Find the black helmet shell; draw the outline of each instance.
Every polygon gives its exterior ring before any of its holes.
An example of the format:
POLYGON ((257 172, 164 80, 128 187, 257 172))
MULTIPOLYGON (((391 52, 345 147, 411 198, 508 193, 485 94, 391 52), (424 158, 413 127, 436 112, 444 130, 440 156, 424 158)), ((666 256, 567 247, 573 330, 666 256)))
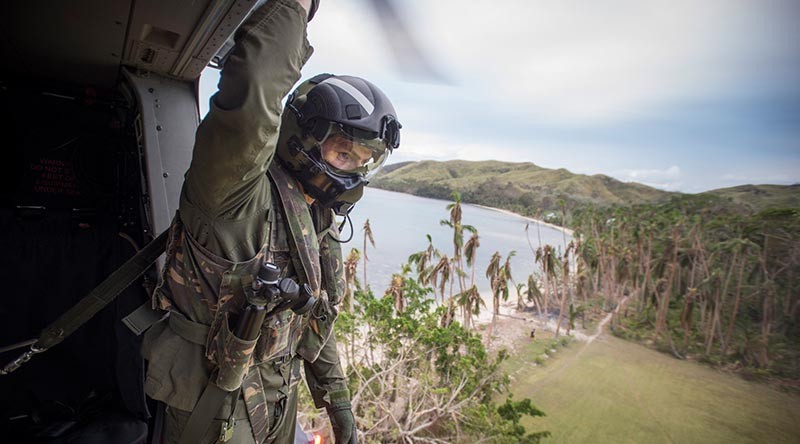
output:
POLYGON ((397 121, 395 109, 385 94, 373 84, 361 78, 350 76, 321 75, 316 77, 310 81, 318 80, 315 86, 308 92, 306 100, 300 109, 301 124, 307 127, 311 133, 320 140, 322 128, 327 129, 323 122, 334 122, 359 131, 374 138, 383 138, 386 132, 393 130, 385 125, 397 121))

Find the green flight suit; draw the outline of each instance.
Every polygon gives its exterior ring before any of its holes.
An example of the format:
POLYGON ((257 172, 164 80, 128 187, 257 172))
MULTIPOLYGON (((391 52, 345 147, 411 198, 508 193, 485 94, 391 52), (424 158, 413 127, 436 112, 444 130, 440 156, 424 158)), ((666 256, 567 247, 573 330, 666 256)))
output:
POLYGON ((172 226, 163 275, 154 295, 154 305, 171 312, 170 317, 147 331, 141 350, 149 365, 145 388, 147 395, 166 404, 164 443, 176 443, 208 380, 239 395, 232 406, 231 395, 217 414, 218 422, 210 426, 203 442, 215 443, 222 422, 232 415, 238 420, 231 443, 293 442, 300 364, 305 364, 306 378, 317 408, 350 399, 331 329, 341 287, 341 251, 326 235, 333 221, 331 210, 305 205, 296 182, 277 165, 272 165, 274 185, 266 174, 275 154, 283 98, 299 78, 301 68, 312 52, 306 38, 306 11, 293 0, 270 0, 250 17, 235 34, 236 45, 222 72, 218 93, 211 99, 211 109, 197 130, 192 162, 186 175, 178 215, 172 226), (242 341, 230 332, 229 322, 244 306, 244 291, 264 259, 281 266, 285 274, 311 285, 319 299, 311 313, 299 317, 288 310, 265 321, 258 341, 242 341))

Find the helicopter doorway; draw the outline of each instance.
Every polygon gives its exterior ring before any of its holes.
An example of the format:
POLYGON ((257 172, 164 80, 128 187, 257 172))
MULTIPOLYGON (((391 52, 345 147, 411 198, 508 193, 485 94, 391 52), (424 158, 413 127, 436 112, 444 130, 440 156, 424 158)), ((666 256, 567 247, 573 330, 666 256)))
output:
MULTIPOLYGON (((0 275, 7 288, 0 295, 0 347, 37 336, 41 330, 79 300, 149 240, 144 214, 144 193, 141 157, 136 141, 132 106, 118 94, 83 88, 45 88, 4 82, 0 91, 0 124, 3 133, 2 192, 0 205, 0 275)), ((131 286, 82 328, 50 351, 37 356, 14 373, 0 377, 1 404, 0 430, 5 442, 145 442, 148 413, 142 388, 143 364, 138 352, 138 340, 118 320, 146 300, 145 280, 131 286)), ((2 365, 20 355, 20 349, 0 354, 2 365)))

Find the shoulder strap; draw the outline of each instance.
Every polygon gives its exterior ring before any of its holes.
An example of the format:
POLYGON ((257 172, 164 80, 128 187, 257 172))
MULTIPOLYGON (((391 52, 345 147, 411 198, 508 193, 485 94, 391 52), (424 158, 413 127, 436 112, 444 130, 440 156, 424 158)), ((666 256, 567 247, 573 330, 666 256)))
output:
POLYGON ((91 319, 94 315, 111 302, 126 288, 146 271, 165 250, 169 230, 166 230, 127 261, 71 308, 43 330, 29 351, 0 371, 0 375, 10 373, 29 360, 33 354, 42 352, 58 344, 91 319))
POLYGON ((319 261, 319 244, 313 222, 308 205, 294 178, 289 175, 278 162, 272 162, 269 172, 272 184, 277 191, 281 207, 284 212, 294 246, 301 263, 307 282, 312 288, 317 296, 321 288, 321 273, 319 261))
POLYGON ((333 211, 327 208, 321 208, 315 205, 313 209, 313 216, 317 222, 317 227, 325 227, 317 236, 320 246, 320 264, 323 284, 327 292, 329 301, 335 306, 339 303, 344 294, 344 270, 342 260, 341 244, 338 240, 339 236, 339 231, 333 216, 333 211))

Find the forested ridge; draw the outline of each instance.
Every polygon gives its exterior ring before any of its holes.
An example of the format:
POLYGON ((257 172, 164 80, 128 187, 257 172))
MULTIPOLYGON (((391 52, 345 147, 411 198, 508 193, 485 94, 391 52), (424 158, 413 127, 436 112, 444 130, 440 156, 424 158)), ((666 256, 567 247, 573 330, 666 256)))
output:
POLYGON ((683 195, 663 204, 598 209, 586 208, 575 212, 573 219, 577 239, 575 249, 578 267, 575 279, 575 305, 581 307, 588 305, 619 306, 619 311, 612 324, 612 331, 619 336, 651 344, 681 359, 695 359, 751 377, 767 378, 795 391, 800 377, 800 296, 798 278, 800 274, 800 208, 773 208, 754 213, 734 212, 725 204, 712 204, 705 197, 683 195))

